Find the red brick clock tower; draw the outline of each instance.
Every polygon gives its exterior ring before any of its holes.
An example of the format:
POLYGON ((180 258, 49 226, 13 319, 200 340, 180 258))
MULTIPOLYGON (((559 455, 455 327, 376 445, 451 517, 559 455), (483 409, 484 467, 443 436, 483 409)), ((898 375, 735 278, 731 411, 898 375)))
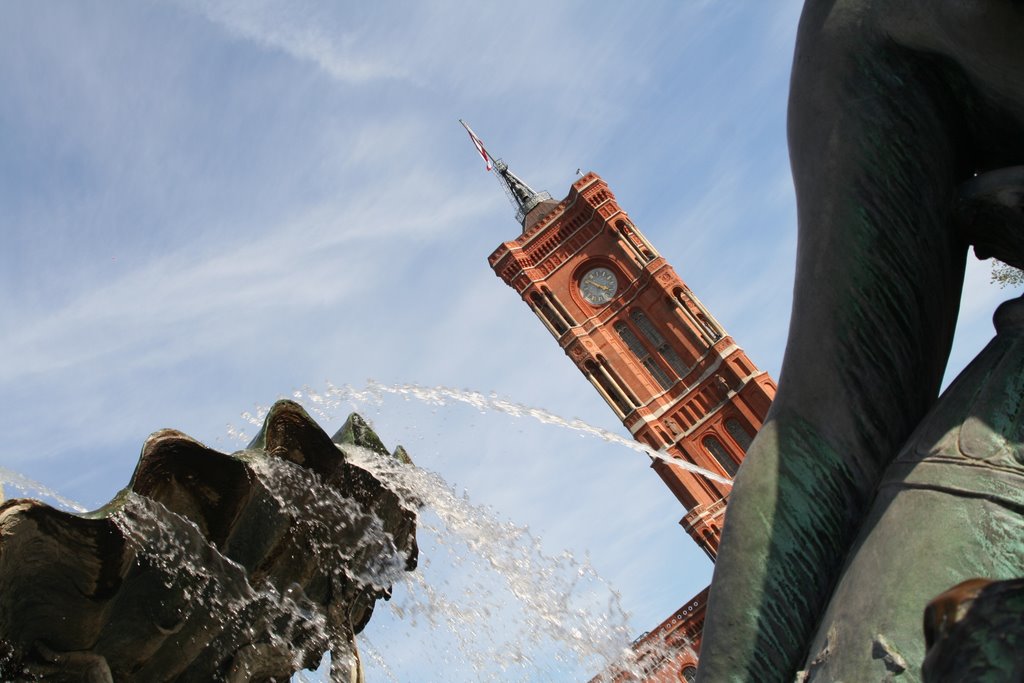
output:
MULTIPOLYGON (((472 131, 465 126, 478 150, 494 171, 513 204, 523 232, 500 246, 487 259, 497 275, 517 292, 634 437, 651 448, 732 479, 753 436, 761 426, 777 389, 772 378, 758 369, 620 207, 605 181, 591 172, 574 182, 564 200, 554 201, 547 192, 535 192, 501 161, 492 159, 472 131)), ((645 681, 690 681, 699 648, 707 588, 633 645, 645 681)), ((652 466, 687 511, 679 523, 713 561, 716 557, 730 486, 671 465, 660 459, 652 459, 652 466)), ((626 672, 606 672, 604 680, 636 680, 626 672)))
MULTIPOLYGON (((488 259, 495 272, 520 295, 635 438, 653 449, 732 478, 751 439, 761 425, 776 390, 771 377, 759 370, 631 221, 602 179, 591 172, 575 182, 564 200, 557 202, 531 189, 498 160, 495 170, 517 201, 524 231, 516 239, 501 244, 488 259)), ((687 511, 680 524, 713 560, 717 553, 728 486, 655 459, 652 466, 687 511)))

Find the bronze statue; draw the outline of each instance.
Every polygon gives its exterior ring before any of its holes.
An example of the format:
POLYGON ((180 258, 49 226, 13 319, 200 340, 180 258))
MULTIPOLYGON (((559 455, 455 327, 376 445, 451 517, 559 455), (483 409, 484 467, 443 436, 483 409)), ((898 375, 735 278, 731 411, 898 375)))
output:
POLYGON ((918 680, 925 652, 920 617, 928 598, 974 575, 1007 579, 1024 574, 1024 483, 1021 400, 1024 395, 1024 303, 1006 303, 996 315, 997 337, 937 402, 954 330, 968 245, 1019 267, 1024 265, 1024 227, 1018 170, 999 170, 1024 164, 1024 4, 1018 0, 931 1, 806 0, 798 31, 789 102, 789 143, 798 204, 799 242, 792 320, 777 398, 736 479, 714 577, 698 681, 918 680))

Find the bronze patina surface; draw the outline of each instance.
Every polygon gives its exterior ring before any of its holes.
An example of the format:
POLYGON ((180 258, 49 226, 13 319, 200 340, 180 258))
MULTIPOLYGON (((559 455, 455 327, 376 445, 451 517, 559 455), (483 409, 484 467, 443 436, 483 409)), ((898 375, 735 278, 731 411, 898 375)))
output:
POLYGON ((919 620, 928 598, 976 574, 1005 579, 1024 573, 1024 518, 1019 507, 1021 360, 1016 307, 997 315, 998 336, 937 404, 955 325, 968 246, 1021 266, 1021 215, 1011 192, 970 192, 974 177, 1024 163, 1024 4, 1016 0, 927 1, 806 0, 798 31, 789 102, 789 145, 798 206, 799 238, 791 327, 775 402, 736 479, 713 583, 698 679, 710 683, 807 679, 819 681, 920 680, 924 647, 919 620))

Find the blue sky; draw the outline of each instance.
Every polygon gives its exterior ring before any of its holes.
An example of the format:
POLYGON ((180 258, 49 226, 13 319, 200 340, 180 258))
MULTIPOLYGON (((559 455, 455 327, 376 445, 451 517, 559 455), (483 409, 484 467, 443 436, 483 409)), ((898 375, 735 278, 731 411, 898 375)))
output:
MULTIPOLYGON (((239 448, 227 426, 247 427, 240 415, 306 386, 396 384, 469 388, 623 433, 621 426, 518 297, 490 272, 485 259, 498 244, 519 234, 511 208, 456 122, 465 117, 489 147, 534 187, 564 197, 578 167, 602 174, 633 219, 759 366, 777 375, 787 329, 795 245, 795 215, 785 142, 785 100, 799 2, 730 3, 695 0, 643 3, 330 2, 54 0, 0 5, 0 393, 0 466, 32 478, 91 508, 104 502, 128 481, 144 437, 160 427, 176 427, 224 451, 239 448)), ((585 558, 618 596, 634 635, 654 626, 709 582, 711 565, 676 524, 684 512, 639 454, 553 426, 461 405, 431 406, 385 394, 384 400, 357 405, 389 444, 404 443, 415 459, 497 518, 529 527, 549 557, 585 558)), ((398 680, 476 680, 567 680, 592 673, 593 665, 565 663, 557 645, 538 647, 537 662, 497 672, 473 671, 448 638, 382 610, 366 634, 398 680)), ((991 337, 990 313, 1009 293, 988 284, 988 264, 971 260, 953 366, 959 368, 991 337)), ((331 433, 345 417, 340 407, 322 421, 331 433)), ((502 634, 501 616, 479 632, 502 634)))

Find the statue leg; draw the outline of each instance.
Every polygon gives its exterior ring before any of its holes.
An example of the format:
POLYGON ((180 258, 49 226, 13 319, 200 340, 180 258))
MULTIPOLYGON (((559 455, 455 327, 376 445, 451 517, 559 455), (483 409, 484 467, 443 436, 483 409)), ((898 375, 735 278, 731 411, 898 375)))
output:
POLYGON ((858 2, 809 0, 801 17, 789 104, 790 148, 798 202, 799 236, 796 283, 790 333, 777 396, 766 423, 749 450, 730 499, 702 647, 700 679, 704 681, 791 681, 803 662, 842 565, 883 472, 937 396, 955 325, 967 248, 951 225, 950 209, 962 167, 954 141, 962 134, 954 128, 962 97, 956 77, 941 61, 894 45, 858 2))

